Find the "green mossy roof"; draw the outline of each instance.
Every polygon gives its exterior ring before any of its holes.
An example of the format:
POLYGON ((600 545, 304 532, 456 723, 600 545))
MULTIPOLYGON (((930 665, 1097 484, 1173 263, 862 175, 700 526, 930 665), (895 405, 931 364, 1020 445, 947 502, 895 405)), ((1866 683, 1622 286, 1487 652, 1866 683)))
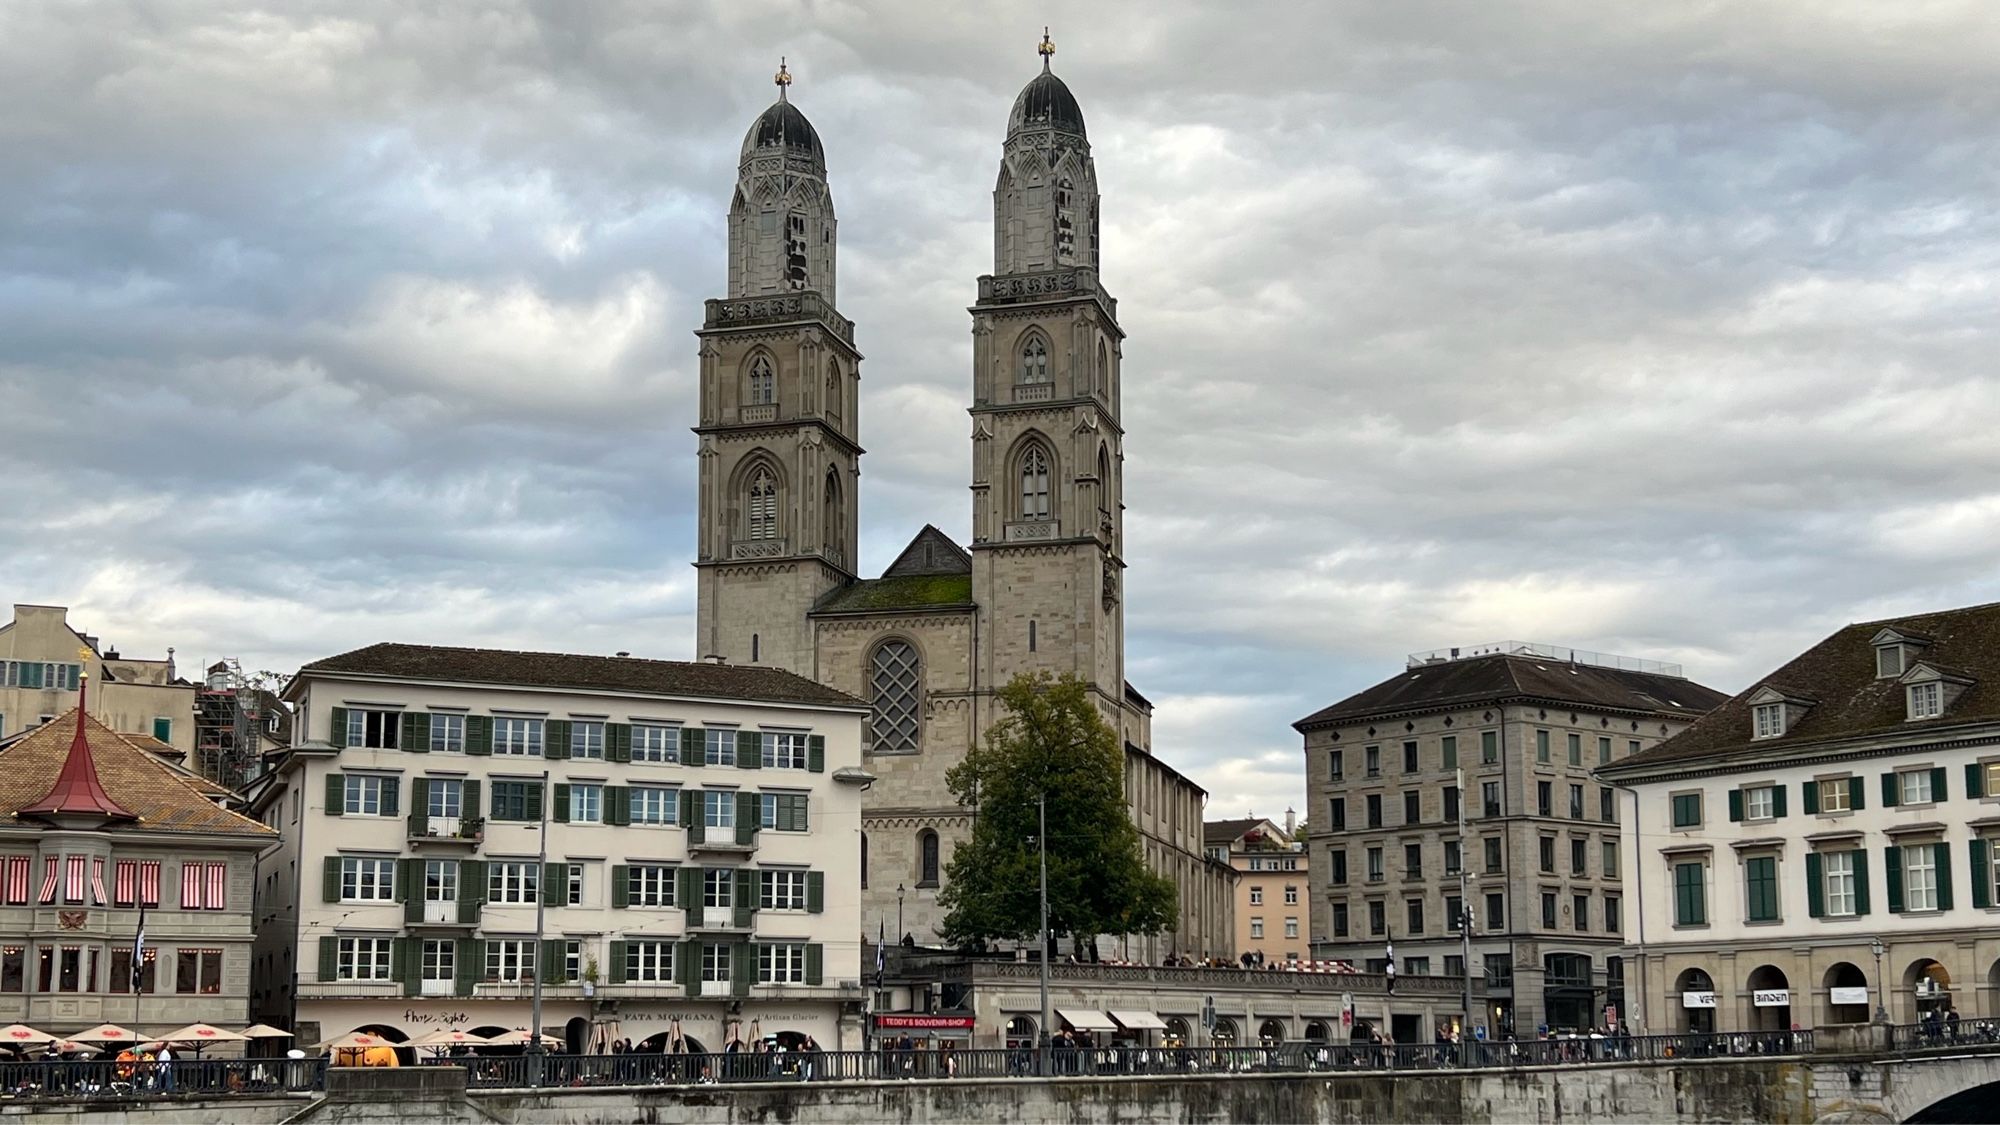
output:
POLYGON ((972 605, 972 582, 970 574, 946 574, 942 575, 917 575, 858 581, 832 592, 820 603, 814 612, 852 612, 968 606, 972 605))

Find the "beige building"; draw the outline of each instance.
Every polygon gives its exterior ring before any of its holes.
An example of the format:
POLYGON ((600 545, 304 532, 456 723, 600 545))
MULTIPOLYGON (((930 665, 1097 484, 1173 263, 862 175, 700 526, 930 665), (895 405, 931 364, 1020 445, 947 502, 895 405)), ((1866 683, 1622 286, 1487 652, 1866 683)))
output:
POLYGON ((1234 953, 1260 954, 1266 962, 1311 959, 1310 920, 1311 895, 1308 858, 1304 844, 1293 839, 1293 814, 1288 811, 1283 828, 1264 818, 1251 818, 1209 822, 1205 827, 1205 844, 1211 860, 1225 863, 1238 874, 1233 901, 1235 921, 1234 953))
POLYGON ((823 144, 780 81, 780 96, 746 135, 729 214, 728 296, 708 302, 700 339, 698 652, 742 665, 784 668, 870 701, 866 759, 879 780, 866 796, 865 918, 869 931, 898 917, 917 942, 935 940, 944 863, 971 831, 973 810, 957 805, 945 773, 997 719, 995 691, 1020 672, 1072 673, 1087 682, 1106 720, 1126 735, 1129 789, 1150 862, 1182 889, 1184 912, 1177 930, 1123 943, 1145 959, 1226 947, 1228 920, 1209 911, 1227 898, 1227 869, 1205 862, 1199 838, 1203 792, 1152 754, 1149 704, 1124 681, 1122 339, 1116 304, 1099 281, 1098 192, 1081 109, 1046 64, 1017 97, 1008 122, 994 199, 994 273, 977 279, 970 409, 971 548, 927 525, 879 578, 857 573, 861 363, 853 323, 835 309, 836 224, 823 144))
POLYGON ((1925 1012, 1954 1008, 1967 1020, 2000 1018, 2000 940, 1992 925, 2000 897, 1994 851, 2000 830, 2000 605, 1987 605, 1847 626, 1771 673, 1669 741, 1597 772, 1624 791, 1628 841, 1623 879, 1636 903, 1626 932, 1639 1024, 1652 1031, 1777 1029, 1866 1022, 1879 1006, 1894 1023, 1917 1022, 1925 1012))
POLYGON ((220 805, 218 787, 178 770, 143 747, 146 737, 121 735, 99 720, 93 682, 80 723, 76 707, 33 729, 0 741, 0 1023, 19 1022, 61 1035, 111 1021, 153 1035, 199 1021, 237 1028, 247 1022, 251 968, 253 878, 257 854, 276 840, 273 831, 220 805))
POLYGON ((1638 893, 1625 881, 1616 796, 1591 770, 1651 748, 1724 700, 1721 694, 1683 677, 1678 666, 1523 642, 1501 643, 1413 655, 1403 672, 1301 720, 1312 801, 1311 867, 1322 889, 1313 896, 1313 956, 1383 967, 1392 943, 1402 977, 1466 972, 1458 918, 1471 911, 1473 966, 1485 998, 1472 1020, 1494 1035, 1599 1025, 1604 1007, 1628 1011, 1623 936, 1628 904, 1638 893))
POLYGON ((535 977, 544 983, 543 1027, 583 1051, 622 1037, 657 1047, 676 1020, 695 1049, 720 1050, 737 1035, 810 1036, 828 1050, 861 1045, 859 850, 863 704, 778 668, 383 644, 307 664, 286 691, 294 708, 295 746, 254 791, 254 809, 284 836, 258 870, 257 1018, 292 1027, 307 1044, 363 1027, 397 1041, 440 1027, 506 1030, 527 1027, 535 977))
POLYGON ((164 660, 127 659, 112 649, 100 649, 99 640, 68 625, 66 607, 16 604, 11 622, 0 627, 0 738, 38 726, 75 707, 80 678, 89 675, 96 700, 92 705, 93 715, 120 733, 151 736, 185 754, 194 748, 195 685, 177 676, 171 649, 164 660))

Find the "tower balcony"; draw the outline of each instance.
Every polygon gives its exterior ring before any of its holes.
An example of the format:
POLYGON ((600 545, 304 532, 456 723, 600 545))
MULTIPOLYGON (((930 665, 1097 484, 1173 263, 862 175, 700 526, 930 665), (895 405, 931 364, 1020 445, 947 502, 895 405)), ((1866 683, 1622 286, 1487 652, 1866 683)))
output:
POLYGON ((744 424, 767 424, 777 421, 777 405, 770 403, 755 405, 747 405, 740 408, 739 413, 740 421, 744 424))
POLYGON ((1057 519, 1012 521, 1005 524, 1004 537, 1005 542, 1027 542, 1050 541, 1062 538, 1061 522, 1057 519))
POLYGON ((749 560, 786 557, 791 553, 788 538, 764 538, 766 539, 738 540, 731 543, 729 557, 733 560, 749 560))
POLYGON ((850 345, 853 341, 853 323, 836 312, 831 303, 815 291, 803 291, 780 295, 709 300, 705 302, 704 331, 815 321, 826 325, 836 336, 850 345))
POLYGON ((1017 403, 1051 401, 1054 396, 1054 383, 1046 381, 1036 382, 1016 383, 1013 388, 1013 401, 1017 403))

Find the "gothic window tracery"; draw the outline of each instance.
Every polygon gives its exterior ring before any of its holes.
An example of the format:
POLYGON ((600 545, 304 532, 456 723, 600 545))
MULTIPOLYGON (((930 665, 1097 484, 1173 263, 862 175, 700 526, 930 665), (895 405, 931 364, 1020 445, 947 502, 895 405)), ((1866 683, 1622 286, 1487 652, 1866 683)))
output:
POLYGON ((842 521, 840 517, 840 488, 836 470, 830 467, 825 478, 823 493, 822 535, 825 552, 837 562, 844 561, 842 545, 844 540, 842 521))
POLYGON ((793 212, 788 215, 786 247, 786 270, 785 277, 788 288, 795 290, 803 290, 809 288, 807 253, 806 217, 801 213, 793 212))
POLYGON ((1047 344, 1038 332, 1029 336, 1021 351, 1018 381, 1025 384, 1045 383, 1050 381, 1047 344))
POLYGON ((830 418, 837 421, 841 413, 841 401, 839 385, 840 368, 837 361, 830 360, 827 369, 823 407, 823 412, 830 418))
POLYGON ((775 476, 765 466, 759 466, 750 477, 747 490, 746 519, 746 538, 753 540, 772 539, 777 538, 777 488, 775 476))
POLYGON ((746 402, 750 405, 767 405, 775 402, 775 374, 773 365, 768 355, 759 354, 752 359, 748 374, 746 402))
POLYGON ((922 681, 921 661, 914 646, 907 641, 892 638, 884 641, 873 650, 870 659, 871 749, 875 754, 912 753, 919 749, 922 681))
POLYGON ((1032 444, 1023 452, 1020 462, 1020 519, 1025 520, 1046 520, 1049 516, 1049 468, 1047 454, 1040 444, 1032 444))
POLYGON ((1097 356, 1097 362, 1095 374, 1095 390, 1108 398, 1110 389, 1110 371, 1108 359, 1108 347, 1100 340, 1097 356))

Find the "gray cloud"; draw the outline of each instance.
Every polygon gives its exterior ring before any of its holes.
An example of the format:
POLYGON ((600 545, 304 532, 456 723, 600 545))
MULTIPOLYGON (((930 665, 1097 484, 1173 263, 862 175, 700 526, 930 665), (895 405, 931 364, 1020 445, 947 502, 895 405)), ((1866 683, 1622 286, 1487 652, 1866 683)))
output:
MULTIPOLYGON (((1683 661, 1695 677, 1731 690, 1845 620, 1994 598, 2000 538, 2000 406, 1991 371, 2000 280, 2000 18, 1980 3, 1705 6, 1100 3, 1055 13, 1058 65, 1085 105, 1106 197, 1105 275, 1126 320, 1131 676, 1159 705, 1160 751, 1213 790, 1218 815, 1301 804, 1294 718, 1395 671, 1405 651, 1515 636, 1683 661)), ((687 655, 691 641, 693 326, 723 280, 721 222, 740 140, 781 53, 827 146, 842 223, 842 301, 864 348, 864 561, 879 567, 923 521, 966 533, 968 302, 990 259, 990 193, 1007 103, 1034 69, 1040 13, 906 3, 511 3, 419 9, 382 3, 13 5, 0 10, 0 141, 10 158, 0 189, 0 585, 19 600, 58 601, 129 650, 231 655, 275 668, 383 637, 687 655)))

